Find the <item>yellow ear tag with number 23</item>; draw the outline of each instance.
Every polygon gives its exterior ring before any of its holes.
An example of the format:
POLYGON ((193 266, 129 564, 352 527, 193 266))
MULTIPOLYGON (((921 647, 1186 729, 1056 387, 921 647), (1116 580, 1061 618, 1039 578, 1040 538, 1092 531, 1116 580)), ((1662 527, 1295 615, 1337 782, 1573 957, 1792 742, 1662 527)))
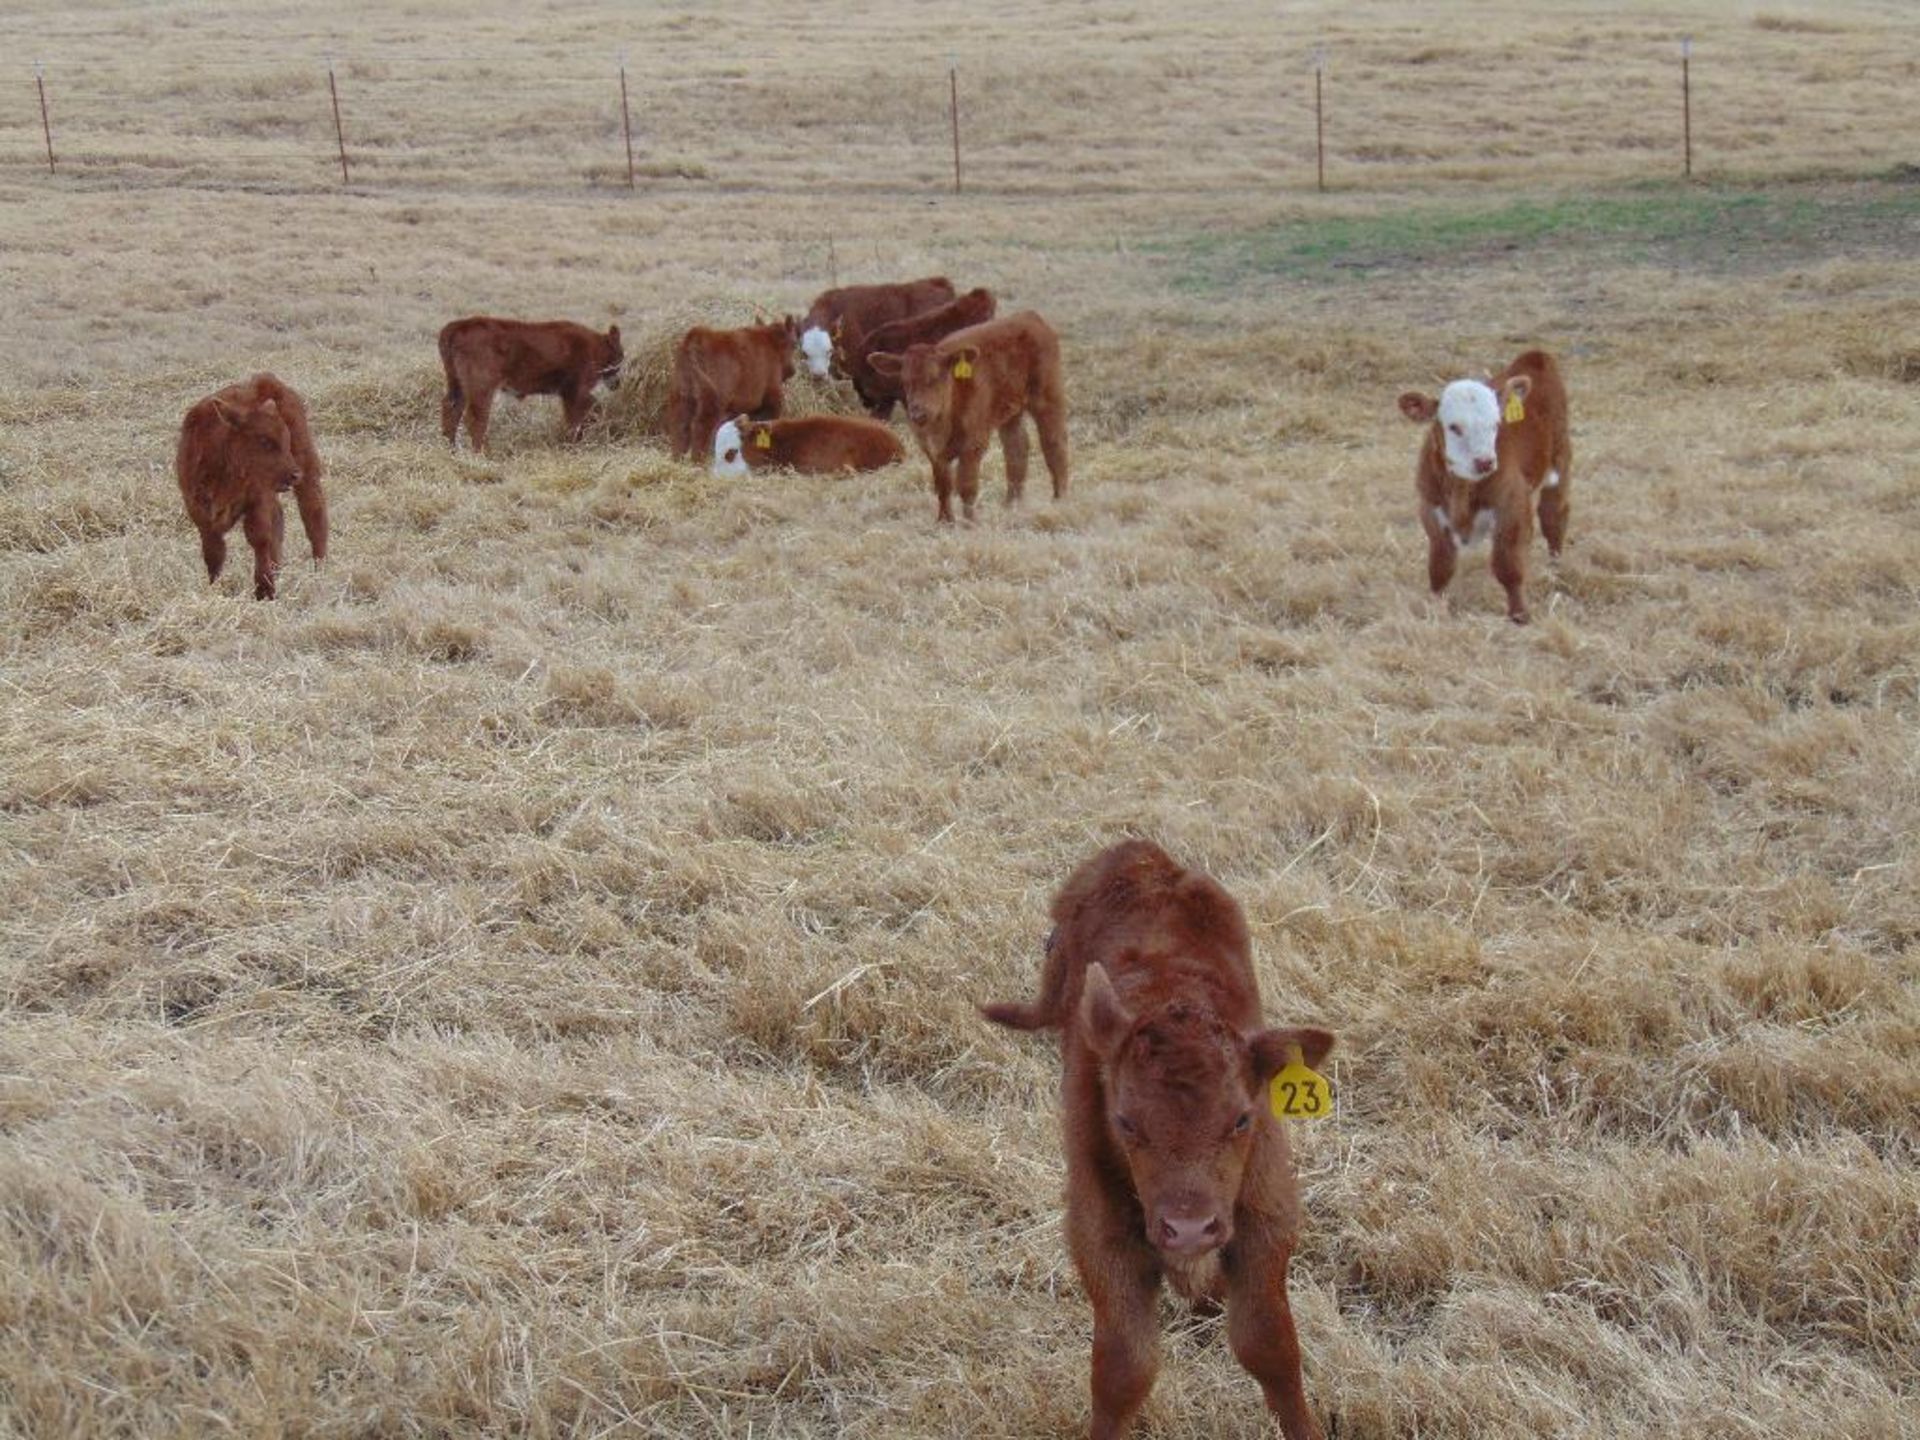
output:
POLYGON ((961 357, 954 362, 951 373, 955 379, 966 380, 972 378, 973 368, 969 360, 961 357))
POLYGON ((1525 408, 1522 398, 1518 392, 1508 394, 1506 401, 1503 417, 1505 423, 1516 424, 1525 419, 1525 408))
POLYGON ((1318 1119, 1332 1112, 1331 1087, 1325 1078, 1305 1064, 1300 1048, 1293 1047, 1288 1064, 1275 1074, 1270 1082, 1269 1097, 1272 1112, 1277 1118, 1318 1119))
POLYGON ((756 448, 765 449, 771 449, 771 438, 769 430, 763 428, 756 431, 754 441, 756 448))

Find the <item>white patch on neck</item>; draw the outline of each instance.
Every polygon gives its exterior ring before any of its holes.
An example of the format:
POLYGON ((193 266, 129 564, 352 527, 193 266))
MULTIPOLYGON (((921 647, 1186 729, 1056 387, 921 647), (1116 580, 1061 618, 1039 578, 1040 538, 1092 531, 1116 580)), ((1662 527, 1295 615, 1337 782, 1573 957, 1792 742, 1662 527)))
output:
POLYGON ((1451 383, 1442 391, 1436 422, 1441 426, 1448 471, 1457 478, 1471 482, 1487 479, 1495 472, 1497 461, 1497 437, 1500 419, 1499 400, 1493 389, 1482 381, 1463 379, 1451 383), (1487 461, 1485 470, 1478 468, 1476 461, 1487 461))
POLYGON ((1497 513, 1491 506, 1475 513, 1470 530, 1464 537, 1453 528, 1448 512, 1445 507, 1435 506, 1430 510, 1440 528, 1451 538, 1459 549, 1470 549, 1491 534, 1497 523, 1497 513))
POLYGON ((744 457, 744 443, 738 424, 733 420, 728 420, 716 430, 714 441, 712 473, 717 476, 739 476, 749 474, 749 467, 744 457))
POLYGON ((800 347, 805 357, 810 373, 817 378, 826 379, 830 372, 833 349, 832 339, 826 330, 816 326, 805 331, 801 337, 800 347))
POLYGON ((1549 489, 1558 487, 1561 482, 1560 472, 1556 469, 1550 469, 1547 473, 1543 482, 1543 488, 1549 489))

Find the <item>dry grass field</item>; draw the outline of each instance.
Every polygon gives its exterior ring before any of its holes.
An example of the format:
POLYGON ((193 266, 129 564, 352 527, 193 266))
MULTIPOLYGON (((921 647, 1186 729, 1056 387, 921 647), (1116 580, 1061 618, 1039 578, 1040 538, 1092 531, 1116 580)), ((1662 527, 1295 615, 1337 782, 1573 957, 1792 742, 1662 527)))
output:
MULTIPOLYGON (((1331 1436, 1893 1440, 1920 1435, 1920 193, 1920 15, 1885 4, 1131 4, 510 6, 25 3, 0 14, 0 1073, 0 1436, 1075 1436, 1084 1424, 1089 1317, 1061 1239, 1052 1049, 981 1024, 972 1006, 1031 988, 1052 888, 1098 845, 1141 832, 1221 876, 1249 909, 1270 1016, 1336 1028, 1339 1113, 1296 1134, 1306 1221, 1294 1275, 1311 1399, 1331 1436), (943 271, 1052 318, 1066 341, 1076 477, 1067 502, 1003 509, 994 458, 979 526, 937 531, 922 464, 858 480, 720 482, 670 460, 654 432, 661 348, 678 325, 802 307, 836 266, 843 281, 943 271), (1556 573, 1537 552, 1531 628, 1508 626, 1480 550, 1444 608, 1429 603, 1398 395, 1537 344, 1564 357, 1576 443, 1572 543, 1556 573), (252 603, 245 555, 209 590, 169 469, 179 413, 200 393, 264 367, 306 391, 330 470, 335 556, 314 573, 294 525, 280 601, 252 603), (434 328, 473 310, 623 323, 632 373, 581 447, 560 446, 554 401, 502 405, 490 461, 440 445, 434 328), (1328 43, 1333 194, 1313 194, 1307 50, 1328 43), (1678 185, 1676 37, 1694 33, 1700 184, 1678 185), (947 52, 965 85, 970 193, 945 192, 947 52), (631 47, 643 186, 626 193, 612 65, 631 47), (339 190, 320 56, 337 51, 356 183, 339 190), (39 171, 32 57, 46 57, 63 173, 39 171)), ((1161 1440, 1269 1433, 1217 1323, 1174 1320, 1144 1432, 1161 1440)), ((847 408, 846 395, 799 380, 799 408, 847 408)))

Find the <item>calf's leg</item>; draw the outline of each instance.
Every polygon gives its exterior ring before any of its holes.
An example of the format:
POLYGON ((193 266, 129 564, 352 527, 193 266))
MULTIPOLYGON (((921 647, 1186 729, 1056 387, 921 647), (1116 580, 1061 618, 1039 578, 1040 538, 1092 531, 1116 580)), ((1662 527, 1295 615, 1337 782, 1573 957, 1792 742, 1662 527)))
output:
POLYGON ((1035 409, 1033 413, 1044 458, 1051 478, 1054 499, 1059 500, 1068 492, 1069 484, 1068 447, 1064 403, 1035 409))
POLYGON ((227 543, 223 534, 206 524, 199 524, 199 530, 203 557, 210 585, 216 581, 224 565, 227 551, 227 543))
POLYGON ((575 386, 562 392, 561 397, 566 438, 569 443, 577 443, 582 437, 586 420, 591 410, 593 399, 592 388, 581 389, 575 386))
POLYGON ((1228 1278, 1228 1336, 1233 1353, 1245 1369, 1261 1384, 1268 1405, 1279 1421, 1286 1440, 1325 1440, 1306 1403, 1302 1381, 1301 1354, 1287 1294, 1287 1272, 1292 1242, 1263 1243, 1243 1230, 1228 1278))
POLYGON ((976 520, 976 504, 979 488, 979 472, 986 448, 982 446, 965 448, 958 456, 956 486, 961 502, 963 518, 970 522, 976 520))
POLYGON ((481 389, 468 393, 465 415, 470 444, 476 453, 487 454, 487 437, 494 392, 489 389, 481 389))
POLYGON ((1568 476, 1564 470, 1559 472, 1558 484, 1541 490, 1538 507, 1539 522, 1551 556, 1557 559, 1561 553, 1570 512, 1570 497, 1568 493, 1568 476))
POLYGON ((270 600, 275 597, 275 582, 280 565, 284 530, 284 511, 277 498, 268 497, 254 503, 244 516, 244 533, 255 554, 255 599, 270 600))
POLYGON ((947 457, 929 457, 933 485, 937 503, 937 520, 944 523, 953 523, 953 516, 951 502, 953 487, 953 462, 947 457))
POLYGON ((1006 503, 1011 506, 1019 503, 1023 496, 1029 456, 1029 445, 1025 431, 1023 417, 1015 416, 999 433, 1006 472, 1006 503))
POLYGON ((1126 1219, 1112 1214, 1105 1197, 1097 1192, 1081 1201, 1069 1200, 1069 1247, 1095 1313, 1091 1365, 1091 1440, 1123 1440, 1151 1390, 1158 1371, 1158 1331, 1155 1304, 1159 1282, 1158 1268, 1141 1241, 1130 1238, 1126 1219))
POLYGON ((1516 624, 1527 624, 1529 619, 1524 592, 1524 553, 1531 537, 1530 515, 1523 506, 1517 523, 1504 517, 1494 539, 1491 560, 1491 571, 1506 593, 1508 618, 1516 624))
POLYGON ((1458 548, 1450 534, 1430 526, 1428 530, 1429 546, 1429 576, 1431 591, 1437 597, 1445 590, 1453 577, 1457 561, 1458 548))
POLYGON ((442 401, 441 426, 444 435, 451 448, 457 448, 458 425, 465 405, 462 387, 450 366, 447 372, 447 389, 442 401))
POLYGON ((294 495, 316 567, 325 559, 328 547, 329 524, 326 498, 320 482, 316 477, 307 476, 294 489, 294 495))

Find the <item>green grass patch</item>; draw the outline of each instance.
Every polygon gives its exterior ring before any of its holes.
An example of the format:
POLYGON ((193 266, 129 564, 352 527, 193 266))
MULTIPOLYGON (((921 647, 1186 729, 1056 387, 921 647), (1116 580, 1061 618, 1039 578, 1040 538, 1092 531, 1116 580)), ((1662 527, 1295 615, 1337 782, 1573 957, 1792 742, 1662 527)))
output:
POLYGON ((1214 292, 1274 278, 1326 279, 1412 264, 1465 259, 1479 253, 1554 245, 1605 248, 1621 259, 1739 263, 1760 253, 1823 247, 1854 233, 1867 234, 1920 217, 1920 188, 1887 186, 1841 192, 1666 187, 1578 196, 1515 200, 1480 206, 1399 204, 1372 214, 1287 219, 1252 229, 1185 235, 1155 247, 1178 266, 1174 282, 1181 290, 1214 292))

